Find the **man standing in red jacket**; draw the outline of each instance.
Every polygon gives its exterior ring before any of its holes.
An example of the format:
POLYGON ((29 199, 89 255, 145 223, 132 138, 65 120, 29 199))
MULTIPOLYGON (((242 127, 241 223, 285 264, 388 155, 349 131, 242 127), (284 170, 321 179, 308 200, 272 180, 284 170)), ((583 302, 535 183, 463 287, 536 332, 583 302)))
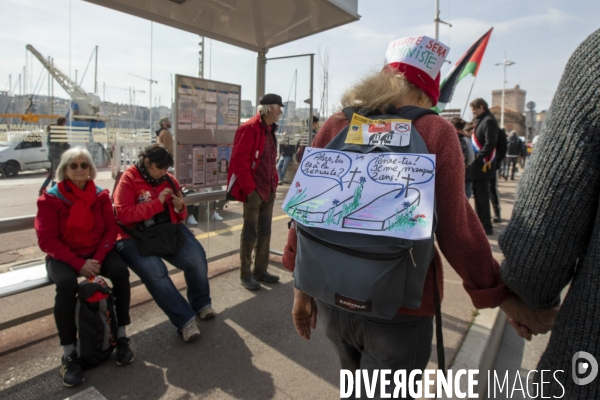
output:
POLYGON ((229 199, 240 201, 244 202, 243 225, 240 248, 240 282, 247 290, 259 290, 261 286, 258 281, 276 284, 280 278, 267 272, 268 265, 272 215, 278 179, 276 166, 277 152, 277 141, 274 133, 278 127, 275 123, 282 113, 281 109, 284 105, 280 96, 275 94, 267 94, 260 99, 257 114, 238 128, 234 141, 230 165, 227 190, 229 199), (254 270, 251 269, 253 248, 255 250, 254 270))

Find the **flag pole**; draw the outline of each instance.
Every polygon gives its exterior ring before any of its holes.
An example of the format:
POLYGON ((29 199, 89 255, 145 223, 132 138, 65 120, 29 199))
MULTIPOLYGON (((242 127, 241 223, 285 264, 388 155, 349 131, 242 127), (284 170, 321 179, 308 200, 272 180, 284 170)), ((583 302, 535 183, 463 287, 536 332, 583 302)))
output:
POLYGON ((473 87, 476 79, 476 76, 475 76, 473 81, 468 95, 467 100, 463 109, 463 114, 462 112, 461 118, 463 118, 466 110, 466 108, 468 104, 473 87))

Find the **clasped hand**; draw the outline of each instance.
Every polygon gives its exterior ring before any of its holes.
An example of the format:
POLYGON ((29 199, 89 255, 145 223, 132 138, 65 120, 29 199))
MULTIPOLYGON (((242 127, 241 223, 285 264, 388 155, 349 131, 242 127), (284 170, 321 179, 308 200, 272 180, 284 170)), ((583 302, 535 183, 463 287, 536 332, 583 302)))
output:
POLYGON ((559 306, 548 309, 540 310, 535 310, 526 305, 522 300, 512 293, 499 307, 507 314, 509 323, 517 332, 519 336, 529 341, 533 335, 544 334, 551 330, 560 308, 559 306))
POLYGON ((87 278, 94 276, 96 276, 100 274, 101 265, 98 260, 91 259, 87 259, 81 269, 80 272, 81 275, 87 278))

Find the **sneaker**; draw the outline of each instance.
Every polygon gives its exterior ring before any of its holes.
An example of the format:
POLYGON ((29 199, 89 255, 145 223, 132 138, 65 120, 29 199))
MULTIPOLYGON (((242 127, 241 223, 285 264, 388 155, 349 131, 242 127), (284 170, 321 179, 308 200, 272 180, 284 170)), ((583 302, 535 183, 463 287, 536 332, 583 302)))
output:
POLYGON ((214 310, 211 306, 209 306, 204 308, 198 312, 198 315, 201 320, 209 320, 215 318, 216 314, 214 310))
POLYGON ((193 319, 185 325, 181 332, 183 337, 184 341, 189 343, 195 340, 199 337, 201 332, 200 331, 196 323, 195 319, 193 319))
POLYGON ((260 290, 261 286, 257 281, 253 275, 251 275, 248 277, 240 280, 240 283, 248 290, 253 290, 251 291, 260 290))
POLYGON ((62 382, 65 387, 72 387, 76 386, 80 384, 84 381, 84 376, 79 362, 78 355, 74 349, 71 354, 65 358, 63 355, 61 362, 61 368, 62 382))
POLYGON ((198 223, 198 222, 193 215, 189 215, 186 221, 187 224, 192 225, 197 225, 198 223))
POLYGON ((129 346, 130 340, 126 337, 121 337, 117 339, 116 352, 116 361, 117 365, 121 366, 129 364, 134 361, 134 354, 129 346))
POLYGON ((254 277, 257 281, 262 281, 268 283, 275 283, 279 282, 280 278, 280 277, 269 273, 265 271, 258 274, 255 274, 254 277))
POLYGON ((224 220, 223 217, 221 217, 216 211, 212 213, 211 220, 216 221, 222 221, 224 220))

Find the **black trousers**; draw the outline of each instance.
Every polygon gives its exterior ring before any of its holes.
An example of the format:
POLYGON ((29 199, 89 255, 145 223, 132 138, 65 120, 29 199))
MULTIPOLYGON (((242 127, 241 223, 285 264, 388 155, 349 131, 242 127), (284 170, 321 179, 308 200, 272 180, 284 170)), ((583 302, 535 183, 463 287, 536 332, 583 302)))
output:
POLYGON ((489 180, 489 184, 490 196, 492 206, 495 217, 501 218, 501 212, 499 195, 498 186, 498 178, 499 170, 496 170, 495 174, 493 178, 489 180))
MULTIPOLYGON (((420 316, 398 315, 390 320, 364 316, 337 308, 321 301, 317 301, 319 324, 323 327, 323 331, 332 344, 339 358, 341 369, 346 369, 353 372, 358 369, 368 370, 371 377, 374 369, 406 370, 408 376, 413 369, 425 370, 431 354, 433 333, 433 317, 420 316)), ((380 399, 380 388, 378 387, 374 398, 380 399)), ((387 387, 389 394, 393 391, 394 384, 392 379, 392 386, 387 387)), ((361 391, 361 398, 366 398, 364 385, 361 391)), ((354 394, 349 398, 357 398, 354 394)))
MULTIPOLYGON (((77 331, 75 319, 78 285, 78 273, 69 264, 49 257, 46 266, 49 278, 56 284, 56 293, 54 311, 54 315, 61 345, 63 346, 76 343, 77 331)), ((130 305, 130 292, 129 271, 127 266, 116 251, 112 250, 105 258, 101 266, 101 276, 108 278, 112 282, 118 326, 130 325, 129 309, 130 305)))
POLYGON ((475 206, 478 217, 486 232, 487 233, 493 232, 492 224, 491 220, 490 203, 490 193, 489 186, 490 184, 489 179, 485 179, 481 180, 473 180, 473 191, 475 202, 475 206))

